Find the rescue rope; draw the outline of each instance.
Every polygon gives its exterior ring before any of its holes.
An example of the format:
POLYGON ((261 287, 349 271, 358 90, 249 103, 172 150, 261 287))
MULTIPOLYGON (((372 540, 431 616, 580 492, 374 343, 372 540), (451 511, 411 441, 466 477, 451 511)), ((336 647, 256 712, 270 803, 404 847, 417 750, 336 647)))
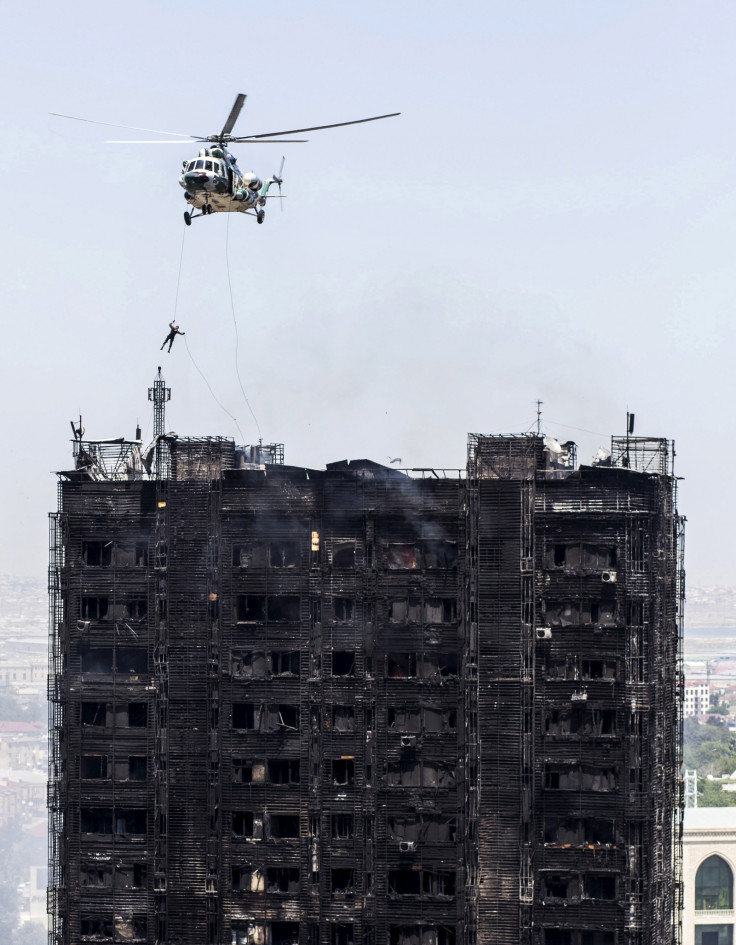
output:
POLYGON ((239 369, 239 335, 235 311, 233 294, 231 281, 229 259, 229 233, 230 213, 227 213, 225 254, 228 284, 231 304, 231 310, 235 334, 235 364, 236 372, 242 395, 246 405, 252 416, 258 431, 259 439, 262 439, 262 435, 260 425, 247 397, 242 381, 239 369))
POLYGON ((246 441, 237 419, 218 399, 207 379, 197 364, 190 350, 186 337, 185 335, 184 343, 192 363, 204 381, 215 401, 221 408, 234 422, 237 428, 241 438, 243 445, 246 441))
POLYGON ((175 298, 174 313, 173 321, 176 323, 176 319, 178 304, 179 293, 181 277, 184 248, 184 243, 186 228, 183 228, 182 237, 177 282, 175 298))
MULTIPOLYGON (((205 383, 215 401, 220 407, 233 421, 240 435, 242 443, 245 443, 245 438, 236 417, 222 404, 215 394, 208 380, 197 364, 190 350, 185 333, 183 335, 186 349, 190 359, 195 368, 205 383)), ((174 312, 174 323, 176 323, 176 317, 178 305, 184 250, 184 245, 186 229, 184 229, 182 235, 175 299, 174 312)))

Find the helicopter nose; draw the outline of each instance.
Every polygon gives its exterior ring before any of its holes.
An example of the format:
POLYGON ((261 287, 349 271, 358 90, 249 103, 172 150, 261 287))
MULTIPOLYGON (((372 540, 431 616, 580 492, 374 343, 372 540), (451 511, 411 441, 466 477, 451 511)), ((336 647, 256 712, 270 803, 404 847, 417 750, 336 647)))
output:
POLYGON ((187 190, 195 190, 202 189, 206 184, 208 177, 207 173, 202 171, 194 171, 192 172, 187 172, 184 176, 184 183, 187 190))

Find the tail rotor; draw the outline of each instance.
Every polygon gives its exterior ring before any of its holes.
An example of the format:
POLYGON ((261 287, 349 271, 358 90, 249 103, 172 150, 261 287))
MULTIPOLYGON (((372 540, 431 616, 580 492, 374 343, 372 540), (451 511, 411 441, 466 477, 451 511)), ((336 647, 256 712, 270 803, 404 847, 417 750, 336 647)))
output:
POLYGON ((282 158, 278 174, 273 174, 273 180, 278 186, 280 204, 281 212, 283 212, 282 186, 283 180, 282 174, 285 160, 285 156, 282 156, 282 158))

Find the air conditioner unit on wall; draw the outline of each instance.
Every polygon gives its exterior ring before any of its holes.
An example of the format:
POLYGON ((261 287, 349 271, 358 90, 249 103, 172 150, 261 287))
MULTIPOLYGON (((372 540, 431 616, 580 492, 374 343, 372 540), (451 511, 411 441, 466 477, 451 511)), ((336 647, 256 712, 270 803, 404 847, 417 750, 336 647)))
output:
POLYGON ((414 852, 416 848, 416 841, 401 841, 399 844, 399 848, 401 852, 414 852))
POLYGON ((538 640, 548 640, 552 638, 552 631, 550 627, 540 627, 536 629, 536 636, 538 640))
POLYGON ((617 571, 603 571, 602 574, 602 583, 617 583, 617 571))

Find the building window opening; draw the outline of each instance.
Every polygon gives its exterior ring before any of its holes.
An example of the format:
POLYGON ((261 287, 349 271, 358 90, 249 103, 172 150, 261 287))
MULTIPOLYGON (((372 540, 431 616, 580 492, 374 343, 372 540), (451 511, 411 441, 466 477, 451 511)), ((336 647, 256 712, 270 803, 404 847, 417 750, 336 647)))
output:
MULTIPOLYGON (((266 941, 266 927, 261 924, 257 924, 252 921, 246 922, 234 922, 231 927, 231 939, 232 945, 265 945, 266 941)), ((292 945, 292 943, 287 943, 287 945, 292 945)))
POLYGON ((237 678, 241 678, 264 677, 268 675, 269 671, 266 653, 263 651, 253 651, 244 653, 237 651, 233 651, 232 656, 232 675, 237 678))
POLYGON ((545 898, 550 899, 568 900, 576 898, 577 894, 577 878, 568 875, 548 874, 543 875, 543 894, 545 898))
POLYGON ((87 780, 108 779, 108 761, 107 756, 101 755, 82 755, 80 761, 80 779, 87 780))
POLYGON ((703 862, 698 869, 695 882, 695 910, 733 910, 733 872, 725 860, 717 855, 712 855, 703 862))
POLYGON ((432 871, 426 870, 422 872, 422 892, 423 896, 434 898, 449 898, 454 897, 456 886, 456 874, 451 871, 432 871))
POLYGON ((581 845, 587 846, 599 844, 604 845, 611 845, 615 843, 615 821, 594 818, 570 819, 550 818, 545 821, 545 843, 576 846, 581 845))
POLYGON ((300 760, 274 759, 268 761, 268 781, 272 784, 298 784, 300 781, 300 760))
POLYGON ((583 877, 583 898, 608 901, 614 901, 616 898, 616 877, 613 875, 589 874, 583 877))
POLYGON ((254 815, 252 811, 232 811, 232 832, 234 837, 253 837, 254 819, 254 815))
POLYGON ((147 828, 147 814, 146 810, 137 809, 133 810, 122 810, 116 811, 115 818, 115 833, 118 835, 145 835, 147 828))
POLYGON ((422 729, 421 724, 421 710, 407 707, 393 707, 389 706, 387 710, 387 719, 388 729, 404 733, 420 733, 422 729))
POLYGON ((331 945, 355 945, 354 928, 353 924, 343 923, 332 923, 331 945))
POLYGON ((102 675, 112 675, 113 671, 113 652, 112 648, 83 646, 80 653, 81 659, 81 669, 83 673, 102 675))
POLYGON ((417 676, 417 666, 418 662, 416 653, 394 653, 387 656, 387 675, 391 678, 411 678, 417 676))
POLYGON ((265 619, 266 605, 266 599, 264 595, 238 595, 236 602, 237 608, 237 622, 261 622, 265 619))
POLYGON ((583 660, 581 664, 581 675, 583 679, 601 679, 615 681, 617 674, 616 661, 590 660, 583 660))
POLYGON ((458 553, 457 542, 445 541, 426 540, 422 543, 423 559, 423 564, 426 569, 448 569, 457 567, 458 553))
MULTIPOLYGON (((270 945, 298 945, 299 941, 299 922, 272 922, 270 925, 271 934, 270 945)), ((257 945, 255 938, 254 945, 257 945)))
POLYGON ((355 731, 355 715, 354 708, 350 706, 337 706, 333 706, 332 721, 333 732, 342 733, 349 733, 355 731))
POLYGON ((615 945, 615 933, 611 931, 605 931, 574 929, 547 928, 543 930, 543 939, 544 945, 615 945))
POLYGON ((82 914, 80 917, 80 935, 85 938, 111 940, 113 935, 113 921, 111 916, 105 916, 105 917, 82 914))
POLYGON ((82 559, 84 564, 89 567, 109 567, 112 560, 112 551, 113 545, 112 541, 82 541, 82 559))
POLYGON ((252 730, 255 726, 255 706, 251 703, 234 703, 232 709, 232 723, 233 729, 240 730, 252 730))
POLYGON ((264 542, 251 542, 240 545, 233 546, 233 566, 244 569, 248 568, 259 569, 265 569, 267 566, 267 548, 264 542))
POLYGON ((235 891, 251 891, 251 871, 250 867, 233 866, 231 873, 231 888, 235 891))
POLYGON ((339 677, 355 677, 355 653, 347 651, 334 651, 332 655, 332 675, 339 677))
POLYGON ((103 835, 112 834, 112 810, 108 808, 82 808, 80 818, 82 834, 101 834, 103 835))
POLYGON ((103 620, 107 618, 109 607, 109 599, 105 596, 85 596, 81 598, 80 612, 82 620, 103 620))
POLYGON ((455 598, 429 598, 425 600, 425 621, 430 624, 448 624, 456 621, 457 617, 457 602, 455 598))
POLYGON ((448 710, 427 707, 423 709, 422 713, 423 719, 423 729, 425 733, 435 734, 455 732, 457 725, 457 713, 453 710, 448 710))
POLYGON ((617 775, 615 769, 581 765, 548 765, 545 770, 545 788, 549 790, 572 791, 610 792, 616 790, 617 784, 617 775))
POLYGON ((293 568, 298 566, 300 562, 300 542, 290 541, 283 542, 272 542, 270 545, 270 563, 272 568, 293 568))
POLYGON ((299 889, 299 869, 291 867, 269 867, 266 872, 266 891, 270 893, 284 893, 289 894, 298 893, 299 889))
POLYGON ((147 673, 147 653, 145 649, 141 648, 129 648, 117 647, 115 655, 115 667, 117 673, 141 675, 147 673))
POLYGON ((233 757, 232 762, 234 783, 263 783, 265 780, 266 762, 262 759, 254 759, 238 757, 233 757))
POLYGON ((349 598, 335 597, 333 600, 333 612, 335 620, 341 622, 350 622, 354 619, 355 607, 355 601, 349 598))
POLYGON ((354 839, 354 815, 341 814, 339 815, 332 815, 331 823, 332 825, 332 838, 340 840, 354 839))
POLYGON ((355 771, 354 760, 340 759, 332 761, 333 777, 333 783, 338 786, 348 786, 354 784, 355 771))
POLYGON ((331 886, 333 894, 346 896, 355 894, 355 887, 354 870, 349 868, 340 868, 331 870, 331 886))
POLYGON ((121 614, 121 619, 126 620, 143 621, 147 615, 147 600, 144 598, 130 598, 123 602, 118 609, 121 614))
POLYGON ((456 939, 454 928, 445 926, 423 925, 410 925, 408 926, 390 926, 389 939, 389 945, 455 945, 456 939))
POLYGON ((268 603, 268 620, 274 622, 299 622, 300 618, 300 598, 295 595, 280 595, 269 598, 268 603))
POLYGON ((276 814, 272 814, 270 818, 270 837, 276 839, 294 839, 299 838, 300 832, 299 815, 276 814))
POLYGON ((388 612, 389 620, 396 623, 417 623, 421 622, 422 614, 422 603, 420 598, 416 597, 391 600, 388 605, 388 612))
POLYGON ((104 727, 108 725, 107 712, 107 704, 103 702, 88 702, 86 701, 81 703, 81 721, 82 725, 94 727, 104 727))
POLYGON ((410 570, 418 568, 419 551, 412 542, 411 544, 388 544, 386 551, 386 561, 387 569, 392 570, 410 570))
POLYGON ((356 545, 355 541, 348 541, 344 542, 336 542, 333 546, 332 563, 334 568, 343 569, 350 569, 355 567, 356 545))
POLYGON ((127 768, 124 775, 123 780, 138 781, 145 781, 147 777, 147 758, 144 756, 129 756, 127 762, 123 762, 124 767, 127 768))
POLYGON ((113 873, 112 866, 102 866, 92 865, 90 866, 82 866, 80 869, 80 886, 85 887, 106 887, 111 888, 113 884, 113 873))
POLYGON ((128 727, 135 728, 147 728, 147 704, 143 702, 132 702, 128 704, 128 727))
POLYGON ((274 676, 294 676, 298 677, 300 674, 300 655, 299 651, 273 651, 271 655, 272 667, 272 672, 274 676))

